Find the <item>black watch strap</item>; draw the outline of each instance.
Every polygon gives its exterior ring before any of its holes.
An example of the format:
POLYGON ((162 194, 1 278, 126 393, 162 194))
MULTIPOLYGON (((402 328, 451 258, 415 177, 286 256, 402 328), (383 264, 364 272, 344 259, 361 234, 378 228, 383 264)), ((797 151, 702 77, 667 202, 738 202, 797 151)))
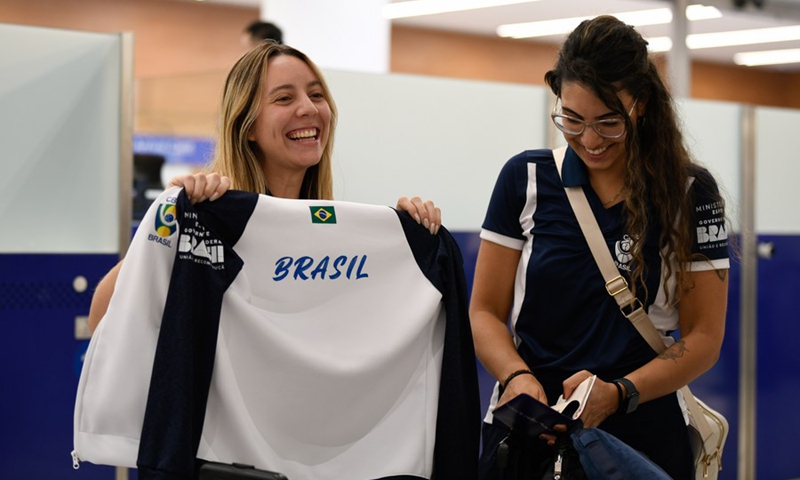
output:
POLYGON ((620 394, 621 400, 619 405, 618 412, 625 413, 630 413, 636 410, 638 406, 639 393, 634 384, 629 380, 625 378, 620 378, 613 381, 617 387, 620 394), (622 387, 624 387, 625 392, 624 396, 622 396, 622 387))

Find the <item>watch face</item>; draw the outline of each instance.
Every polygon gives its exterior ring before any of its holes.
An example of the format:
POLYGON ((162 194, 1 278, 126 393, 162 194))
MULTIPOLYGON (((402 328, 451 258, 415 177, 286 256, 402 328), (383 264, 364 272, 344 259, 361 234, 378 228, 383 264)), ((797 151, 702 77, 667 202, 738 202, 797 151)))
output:
POLYGON ((631 413, 637 409, 639 398, 639 393, 634 384, 629 380, 624 378, 620 378, 613 383, 624 385, 626 394, 620 405, 620 411, 624 411, 626 413, 631 413))

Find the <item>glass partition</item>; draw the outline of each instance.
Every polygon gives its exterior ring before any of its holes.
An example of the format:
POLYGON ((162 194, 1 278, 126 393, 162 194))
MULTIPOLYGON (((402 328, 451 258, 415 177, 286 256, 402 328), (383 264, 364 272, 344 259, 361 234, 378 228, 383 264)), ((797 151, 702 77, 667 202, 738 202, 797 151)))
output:
POLYGON ((120 36, 1 24, 0 29, 0 44, 13 47, 0 49, 0 154, 5 173, 0 177, 0 253, 107 253, 119 251, 119 190, 121 131, 120 107, 121 101, 121 59, 120 36))

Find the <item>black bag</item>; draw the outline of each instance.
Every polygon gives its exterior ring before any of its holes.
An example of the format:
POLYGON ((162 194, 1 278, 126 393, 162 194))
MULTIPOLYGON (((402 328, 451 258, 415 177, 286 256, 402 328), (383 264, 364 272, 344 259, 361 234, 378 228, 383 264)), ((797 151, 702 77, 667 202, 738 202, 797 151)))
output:
POLYGON ((239 464, 226 464, 211 462, 203 464, 200 468, 199 473, 199 480, 287 480, 287 477, 279 473, 275 472, 256 469, 252 466, 239 464))
MULTIPOLYGON (((482 466, 482 480, 586 480, 587 478, 582 468, 577 451, 573 448, 571 439, 568 434, 560 435, 555 445, 551 447, 538 437, 526 436, 514 431, 508 431, 506 435, 497 445, 493 452, 483 457, 482 461, 490 464, 482 466)), ((487 423, 486 428, 498 428, 487 423)))

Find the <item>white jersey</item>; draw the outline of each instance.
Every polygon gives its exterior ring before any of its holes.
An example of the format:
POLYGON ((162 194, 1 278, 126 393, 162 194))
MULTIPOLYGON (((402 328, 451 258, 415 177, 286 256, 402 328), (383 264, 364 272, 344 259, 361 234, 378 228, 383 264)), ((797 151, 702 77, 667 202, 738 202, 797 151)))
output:
POLYGON ((197 460, 244 463, 285 474, 291 480, 369 480, 389 477, 463 479, 476 477, 479 419, 477 377, 466 308, 465 284, 458 247, 446 231, 434 237, 407 217, 387 207, 316 200, 288 200, 233 191, 214 202, 192 206, 175 187, 160 195, 141 222, 123 265, 107 312, 91 341, 80 380, 75 413, 75 452, 82 461, 140 468, 139 478, 195 472, 197 460))

